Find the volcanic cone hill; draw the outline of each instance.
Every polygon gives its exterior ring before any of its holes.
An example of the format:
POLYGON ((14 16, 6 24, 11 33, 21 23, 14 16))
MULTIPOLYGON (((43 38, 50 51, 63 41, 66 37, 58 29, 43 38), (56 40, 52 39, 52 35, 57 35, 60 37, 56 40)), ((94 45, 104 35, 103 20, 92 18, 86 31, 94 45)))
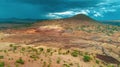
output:
POLYGON ((97 22, 99 21, 97 21, 83 14, 79 14, 72 17, 68 18, 61 19, 51 20, 50 20, 39 22, 34 24, 35 26, 39 26, 52 25, 57 25, 61 26, 65 28, 71 28, 69 27, 74 28, 75 28, 82 25, 87 25, 85 26, 90 25, 90 26, 96 24, 101 24, 97 22))

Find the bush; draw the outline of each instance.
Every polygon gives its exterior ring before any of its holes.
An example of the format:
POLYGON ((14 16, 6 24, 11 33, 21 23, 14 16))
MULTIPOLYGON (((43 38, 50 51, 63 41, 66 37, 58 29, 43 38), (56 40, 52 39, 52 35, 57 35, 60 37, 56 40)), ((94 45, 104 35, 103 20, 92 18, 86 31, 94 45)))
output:
POLYGON ((13 47, 13 44, 8 45, 11 47, 13 47))
POLYGON ((37 53, 39 51, 37 49, 33 48, 32 47, 32 51, 37 53))
POLYGON ((78 57, 79 53, 79 51, 75 50, 70 54, 74 57, 78 57))
POLYGON ((4 59, 4 56, 0 56, 0 59, 4 59))
POLYGON ((83 59, 85 62, 89 62, 91 59, 92 58, 88 55, 85 55, 83 59))
POLYGON ((43 65, 42 67, 46 67, 46 62, 44 60, 43 65))
POLYGON ((25 51, 25 48, 23 46, 22 51, 25 51))
POLYGON ((4 49, 4 53, 7 53, 6 49, 5 51, 4 49))
POLYGON ((67 49, 66 54, 69 54, 71 52, 68 50, 67 49))
POLYGON ((34 58, 32 59, 36 60, 40 58, 36 55, 31 55, 30 58, 34 58))
POLYGON ((4 67, 5 65, 5 63, 4 62, 0 62, 0 67, 4 67))
POLYGON ((39 48, 40 51, 42 52, 44 49, 43 48, 39 48))
POLYGON ((96 63, 99 64, 99 60, 96 60, 96 63))
POLYGON ((113 65, 109 65, 106 67, 116 67, 113 65))
POLYGON ((24 60, 21 58, 19 58, 16 62, 16 63, 23 64, 24 64, 24 60))
POLYGON ((17 48, 17 46, 13 46, 13 50, 14 52, 17 48))
POLYGON ((63 64, 63 67, 71 67, 67 64, 63 64))
POLYGON ((51 49, 47 49, 48 54, 50 51, 51 53, 51 49))
POLYGON ((57 64, 60 64, 61 59, 59 58, 57 58, 57 64))

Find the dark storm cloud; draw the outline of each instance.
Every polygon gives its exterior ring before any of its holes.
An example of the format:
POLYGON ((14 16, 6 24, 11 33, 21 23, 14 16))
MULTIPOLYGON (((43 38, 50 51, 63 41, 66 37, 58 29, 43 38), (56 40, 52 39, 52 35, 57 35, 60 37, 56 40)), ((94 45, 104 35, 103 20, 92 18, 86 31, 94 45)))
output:
POLYGON ((112 13, 118 10, 120 6, 119 7, 120 1, 116 0, 112 1, 114 0, 0 0, 0 18, 9 18, 13 17, 22 18, 37 18, 35 19, 40 18, 38 19, 46 18, 50 18, 50 17, 54 18, 58 17, 59 18, 71 16, 81 13, 86 14, 95 18, 99 19, 100 18, 96 18, 100 16, 101 18, 104 17, 105 12, 107 15, 110 11, 112 13))
MULTIPOLYGON (((26 3, 37 4, 41 4, 54 5, 58 4, 71 3, 73 6, 73 2, 75 6, 75 3, 80 3, 78 4, 83 3, 81 4, 85 3, 89 3, 90 1, 92 5, 92 3, 96 4, 94 3, 98 3, 105 0, 96 0, 98 1, 94 0, 13 0, 13 1, 26 3)), ((87 5, 88 5, 89 4, 87 4, 87 5)))
POLYGON ((36 5, 44 6, 45 8, 46 9, 52 11, 58 11, 67 9, 76 8, 82 8, 95 7, 96 5, 97 4, 101 2, 103 2, 103 0, 15 0, 13 1, 19 2, 31 4, 36 5))

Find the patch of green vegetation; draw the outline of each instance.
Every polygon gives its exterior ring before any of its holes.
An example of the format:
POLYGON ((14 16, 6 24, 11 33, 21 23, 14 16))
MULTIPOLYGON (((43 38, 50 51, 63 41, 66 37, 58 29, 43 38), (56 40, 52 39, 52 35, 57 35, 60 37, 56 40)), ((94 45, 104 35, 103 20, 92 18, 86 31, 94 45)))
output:
POLYGON ((13 60, 13 58, 8 58, 8 60, 13 60))
POLYGON ((77 50, 75 50, 70 54, 74 57, 78 57, 79 55, 79 51, 77 50))
POLYGON ((24 64, 24 60, 22 58, 18 58, 20 59, 16 60, 16 63, 23 64, 24 64))
POLYGON ((40 60, 43 61, 43 59, 40 60))
POLYGON ((39 48, 40 51, 42 52, 44 49, 43 48, 39 48))
POLYGON ((9 47, 13 47, 13 44, 10 44, 9 47))
POLYGON ((5 51, 4 49, 4 53, 7 53, 6 49, 5 51))
POLYGON ((113 65, 109 65, 106 67, 116 67, 113 65))
POLYGON ((99 60, 96 60, 96 63, 99 64, 99 60))
POLYGON ((61 60, 59 56, 57 59, 57 65, 58 63, 59 65, 61 60))
POLYGON ((37 53, 39 51, 37 49, 33 48, 32 47, 32 51, 37 53))
POLYGON ((48 48, 50 49, 47 49, 48 54, 50 52, 51 52, 52 49, 48 48))
POLYGON ((50 67, 51 63, 50 65, 49 63, 47 67, 50 67))
POLYGON ((19 67, 19 65, 17 64, 14 65, 17 67, 19 67))
POLYGON ((4 67, 5 65, 5 63, 4 62, 0 62, 0 67, 4 67))
POLYGON ((58 54, 61 55, 62 53, 61 52, 62 48, 59 48, 58 50, 58 54))
POLYGON ((22 51, 25 51, 25 48, 23 46, 22 51))
POLYGON ((67 49, 66 54, 69 54, 70 52, 70 50, 68 50, 67 49))
POLYGON ((63 64, 63 67, 69 67, 71 66, 67 64, 63 64))
POLYGON ((7 67, 10 67, 10 65, 7 65, 7 67))
POLYGON ((89 62, 91 59, 92 58, 88 55, 85 55, 83 59, 85 62, 89 62))
POLYGON ((83 52, 81 51, 80 50, 79 55, 83 56, 83 52))
POLYGON ((75 63, 77 64, 77 67, 80 67, 79 63, 75 63))
POLYGON ((4 59, 4 56, 0 56, 0 59, 4 59))
POLYGON ((116 32, 120 32, 120 26, 119 26, 105 25, 100 24, 96 25, 90 26, 81 25, 83 26, 79 26, 75 29, 77 30, 81 30, 89 33, 94 32, 98 32, 96 33, 100 32, 98 33, 103 33, 109 36, 115 33, 116 32))
POLYGON ((36 60, 40 58, 36 55, 31 55, 30 58, 34 58, 32 59, 36 60))
POLYGON ((73 66, 73 63, 68 64, 71 66, 73 66))
POLYGON ((44 60, 43 65, 43 67, 46 67, 46 62, 44 60))
POLYGON ((13 46, 13 51, 17 50, 17 46, 13 46))

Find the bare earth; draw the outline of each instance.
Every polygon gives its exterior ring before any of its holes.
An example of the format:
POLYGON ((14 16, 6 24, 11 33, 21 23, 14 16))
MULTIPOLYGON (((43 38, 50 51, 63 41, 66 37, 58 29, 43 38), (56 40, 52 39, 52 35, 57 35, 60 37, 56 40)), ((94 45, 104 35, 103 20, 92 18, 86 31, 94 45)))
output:
POLYGON ((38 22, 34 24, 30 27, 29 28, 17 29, 10 29, 3 31, 1 31, 0 36, 0 67, 4 62, 4 66, 7 67, 120 67, 120 27, 118 26, 104 25, 94 22, 95 23, 84 21, 78 21, 78 18, 77 20, 76 17, 73 19, 55 20, 48 21, 38 22), (87 59, 86 57, 87 55, 87 59))

